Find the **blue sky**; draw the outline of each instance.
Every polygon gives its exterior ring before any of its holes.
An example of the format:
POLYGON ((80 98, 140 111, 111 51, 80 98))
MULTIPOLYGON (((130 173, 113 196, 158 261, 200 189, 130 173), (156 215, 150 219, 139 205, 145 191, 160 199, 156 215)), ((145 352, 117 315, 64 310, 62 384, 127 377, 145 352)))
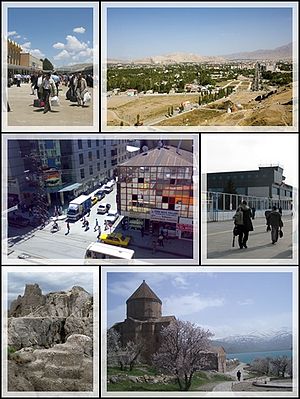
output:
POLYGON ((11 303, 12 300, 17 299, 18 295, 24 295, 25 285, 37 283, 40 287, 44 295, 50 292, 63 291, 69 290, 74 286, 80 286, 93 295, 93 273, 89 272, 63 272, 59 273, 56 271, 49 272, 45 271, 41 272, 31 272, 8 272, 7 276, 8 288, 8 303, 11 303))
POLYGON ((85 62, 92 62, 93 44, 93 8, 8 8, 8 37, 20 44, 25 51, 29 51, 39 58, 48 58, 56 67, 59 66, 85 62))
POLYGON ((190 321, 209 329, 215 334, 215 338, 220 338, 232 335, 247 334, 256 331, 267 331, 285 328, 292 329, 292 273, 270 272, 229 272, 225 273, 197 272, 164 273, 156 272, 137 273, 133 272, 121 273, 107 272, 107 327, 111 326, 116 322, 123 321, 126 317, 126 301, 144 280, 162 301, 162 315, 173 315, 177 318, 190 321))
POLYGON ((107 22, 108 58, 136 58, 148 56, 159 55, 175 52, 189 52, 202 55, 223 55, 243 51, 251 51, 259 49, 270 49, 290 43, 292 39, 292 8, 287 8, 107 8, 107 22))

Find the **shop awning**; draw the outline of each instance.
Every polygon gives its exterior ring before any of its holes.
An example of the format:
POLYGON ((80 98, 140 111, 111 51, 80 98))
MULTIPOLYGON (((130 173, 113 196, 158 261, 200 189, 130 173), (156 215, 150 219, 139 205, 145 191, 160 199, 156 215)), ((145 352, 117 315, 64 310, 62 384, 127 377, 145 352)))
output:
POLYGON ((74 183, 74 184, 67 186, 59 190, 58 192, 69 192, 80 187, 82 185, 79 183, 74 183))

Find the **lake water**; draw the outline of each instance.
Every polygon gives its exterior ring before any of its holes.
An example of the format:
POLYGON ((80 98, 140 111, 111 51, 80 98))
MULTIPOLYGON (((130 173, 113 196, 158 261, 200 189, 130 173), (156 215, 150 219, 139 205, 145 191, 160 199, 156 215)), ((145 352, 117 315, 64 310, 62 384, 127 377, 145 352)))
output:
POLYGON ((226 354, 227 359, 231 359, 236 358, 245 363, 251 363, 254 359, 259 358, 271 357, 272 358, 280 356, 286 356, 289 358, 293 357, 292 356, 292 351, 290 350, 283 350, 279 351, 274 351, 260 352, 240 353, 226 354))

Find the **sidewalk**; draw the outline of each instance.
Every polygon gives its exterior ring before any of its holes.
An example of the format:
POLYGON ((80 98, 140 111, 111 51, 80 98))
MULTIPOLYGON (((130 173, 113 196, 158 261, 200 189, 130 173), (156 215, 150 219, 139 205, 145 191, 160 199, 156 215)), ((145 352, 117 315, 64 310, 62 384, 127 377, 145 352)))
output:
MULTIPOLYGON (((157 243, 156 253, 163 253, 172 255, 176 255, 181 258, 184 257, 189 258, 193 258, 193 241, 189 240, 181 240, 174 238, 176 239, 164 239, 164 247, 160 247, 157 243)), ((146 234, 142 238, 140 231, 131 229, 122 231, 120 224, 116 229, 115 232, 121 232, 123 235, 132 237, 129 247, 135 248, 139 248, 149 250, 150 258, 152 253, 152 243, 155 238, 157 241, 157 237, 153 237, 150 235, 146 234)))

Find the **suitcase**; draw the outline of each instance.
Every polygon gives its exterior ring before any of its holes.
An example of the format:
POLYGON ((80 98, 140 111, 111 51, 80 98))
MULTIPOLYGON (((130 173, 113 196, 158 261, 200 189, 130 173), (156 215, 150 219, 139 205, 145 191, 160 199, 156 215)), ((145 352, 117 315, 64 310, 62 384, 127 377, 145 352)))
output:
POLYGON ((36 107, 40 108, 45 106, 45 105, 44 101, 43 101, 39 99, 35 99, 33 105, 35 107, 36 107))

